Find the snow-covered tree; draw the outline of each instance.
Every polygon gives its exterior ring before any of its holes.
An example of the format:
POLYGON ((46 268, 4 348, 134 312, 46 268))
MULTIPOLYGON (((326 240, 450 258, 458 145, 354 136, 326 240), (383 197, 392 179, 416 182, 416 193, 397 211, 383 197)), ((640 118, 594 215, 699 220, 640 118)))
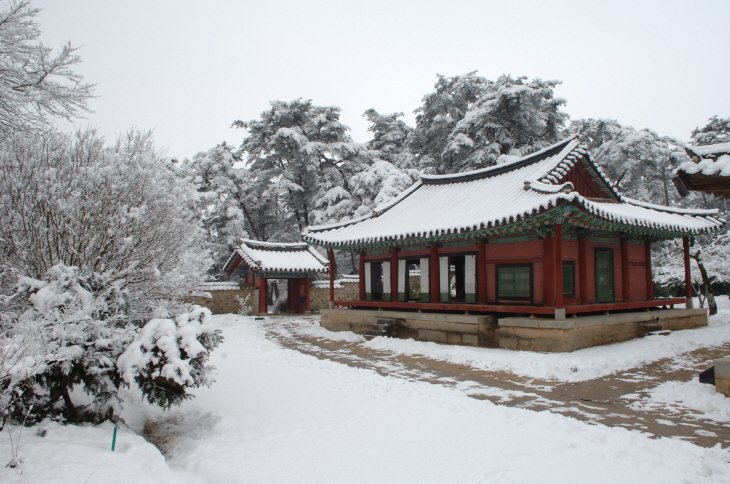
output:
POLYGON ((568 116, 559 109, 567 102, 554 96, 554 88, 561 82, 552 80, 546 81, 539 79, 528 81, 527 77, 512 78, 509 74, 498 77, 496 82, 489 84, 478 100, 471 105, 461 120, 457 121, 450 134, 441 156, 441 172, 458 172, 495 165, 501 155, 520 156, 555 143, 563 136, 565 123, 568 116))
POLYGON ((419 178, 419 171, 412 169, 401 169, 385 160, 377 160, 369 167, 352 177, 348 182, 357 204, 354 215, 359 216, 369 215, 375 207, 386 203, 396 197, 414 183, 419 178))
POLYGON ((649 129, 637 130, 629 126, 621 126, 616 120, 594 119, 583 119, 572 122, 569 130, 579 135, 581 142, 587 145, 593 159, 619 188, 622 193, 629 197, 649 202, 667 205, 686 205, 689 201, 681 200, 671 181, 673 169, 688 159, 684 149, 684 143, 671 137, 661 136, 649 129))
POLYGON ((250 177, 248 171, 234 166, 240 161, 233 147, 224 142, 210 150, 196 154, 192 160, 185 159, 180 165, 179 172, 187 176, 191 176, 200 196, 197 208, 210 245, 214 262, 213 273, 218 274, 220 266, 229 255, 231 249, 243 237, 250 237, 249 229, 255 237, 257 231, 248 207, 251 203, 246 197, 250 177))
POLYGON ((720 118, 715 114, 704 127, 693 130, 692 135, 692 144, 697 145, 709 145, 730 142, 730 117, 726 118, 720 118))
POLYGON ((13 136, 0 144, 0 265, 14 269, 21 275, 38 279, 44 277, 52 267, 60 263, 93 272, 108 273, 131 295, 129 313, 143 315, 162 302, 186 296, 202 277, 210 262, 203 234, 191 204, 200 197, 190 180, 177 175, 172 164, 156 153, 149 133, 130 132, 111 146, 104 147, 103 140, 91 130, 70 135, 51 133, 35 136, 13 136))
POLYGON ((457 123, 465 117, 467 112, 487 91, 492 82, 478 75, 474 71, 464 75, 449 77, 439 74, 435 86, 435 91, 424 96, 422 106, 416 109, 416 128, 411 144, 412 150, 418 154, 418 169, 429 169, 434 172, 443 173, 451 172, 449 160, 442 160, 443 154, 453 130, 457 123))
POLYGON ((404 113, 394 113, 383 116, 373 109, 370 109, 363 115, 372 123, 368 131, 372 132, 372 139, 366 144, 369 150, 377 152, 376 158, 386 161, 402 169, 416 169, 416 157, 409 147, 414 141, 414 130, 401 119, 404 113))
POLYGON ((265 240, 270 238, 298 240, 300 231, 306 226, 328 220, 332 205, 341 203, 342 188, 346 187, 347 180, 368 163, 362 156, 367 150, 363 145, 353 142, 348 134, 349 128, 339 122, 340 108, 334 107, 314 106, 310 100, 298 99, 290 102, 275 101, 271 103, 271 109, 262 113, 260 119, 245 122, 237 121, 233 125, 248 129, 248 136, 243 140, 241 151, 246 154, 246 164, 258 181, 259 197, 277 205, 275 211, 283 216, 277 220, 277 226, 266 235, 260 234, 265 240), (273 196, 270 189, 275 189, 278 196, 273 196))
POLYGON ((55 56, 52 49, 40 43, 34 43, 41 34, 34 19, 39 10, 32 7, 28 1, 5 2, 0 8, 0 111, 0 134, 6 138, 13 132, 28 132, 48 127, 51 118, 58 117, 70 119, 88 110, 87 102, 93 95, 93 85, 83 83, 83 77, 74 71, 73 67, 81 62, 76 49, 68 42, 55 56))

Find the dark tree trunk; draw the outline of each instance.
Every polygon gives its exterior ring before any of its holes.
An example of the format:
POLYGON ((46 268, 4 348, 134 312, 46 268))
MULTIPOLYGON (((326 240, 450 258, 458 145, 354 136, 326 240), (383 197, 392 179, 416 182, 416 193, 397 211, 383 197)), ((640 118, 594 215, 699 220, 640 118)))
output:
POLYGON ((706 270, 701 260, 700 251, 695 254, 691 256, 697 264, 701 274, 702 280, 702 289, 707 301, 710 315, 716 315, 718 310, 717 306, 711 286, 711 282, 709 278, 706 270))

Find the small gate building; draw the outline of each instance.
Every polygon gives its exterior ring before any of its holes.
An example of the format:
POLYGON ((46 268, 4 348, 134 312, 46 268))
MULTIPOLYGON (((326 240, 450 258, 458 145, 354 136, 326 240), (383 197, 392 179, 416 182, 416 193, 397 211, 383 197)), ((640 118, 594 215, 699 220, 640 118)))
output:
POLYGON ((309 227, 303 231, 304 241, 329 250, 330 266, 334 269, 334 250, 357 251, 360 255, 360 292, 358 301, 335 301, 331 292, 330 310, 322 310, 323 327, 367 333, 374 327, 398 336, 438 342, 548 351, 564 351, 633 338, 658 327, 673 329, 708 324, 705 310, 673 309, 675 304, 686 303, 691 309, 691 284, 687 284, 687 298, 658 299, 654 297, 650 250, 652 242, 683 237, 685 272, 689 281, 689 238, 718 229, 722 223, 715 218, 717 210, 688 210, 652 204, 622 197, 574 136, 520 159, 484 169, 452 175, 426 175, 393 201, 376 209, 372 215, 331 225, 309 227))
POLYGON ((226 263, 223 270, 230 276, 234 276, 243 281, 254 284, 256 296, 258 300, 258 315, 267 314, 267 283, 269 279, 287 279, 287 311, 296 314, 302 314, 310 311, 310 283, 317 273, 328 273, 329 265, 327 259, 318 254, 316 250, 305 243, 273 243, 242 239, 240 246, 235 250, 226 263))

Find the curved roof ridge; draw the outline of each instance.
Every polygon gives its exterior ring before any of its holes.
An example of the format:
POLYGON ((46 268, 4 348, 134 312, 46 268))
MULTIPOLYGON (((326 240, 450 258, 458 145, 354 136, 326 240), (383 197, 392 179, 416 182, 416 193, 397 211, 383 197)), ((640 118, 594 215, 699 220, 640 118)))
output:
POLYGON ((549 146, 524 156, 516 160, 484 168, 458 173, 442 175, 421 175, 421 179, 425 184, 454 183, 492 176, 518 169, 543 160, 545 155, 553 151, 561 151, 572 142, 576 142, 575 146, 571 150, 580 145, 577 141, 578 135, 573 135, 549 146))
POLYGON ((620 200, 629 204, 664 212, 695 215, 714 215, 719 213, 719 209, 687 209, 675 207, 671 207, 655 204, 634 199, 620 195, 620 200))

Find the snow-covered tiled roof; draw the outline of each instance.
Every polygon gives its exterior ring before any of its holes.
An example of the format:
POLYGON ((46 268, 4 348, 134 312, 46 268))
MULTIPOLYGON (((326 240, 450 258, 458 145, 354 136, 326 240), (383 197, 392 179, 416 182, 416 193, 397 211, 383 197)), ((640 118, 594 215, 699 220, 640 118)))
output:
POLYGON ((215 282, 209 282, 201 283, 198 288, 202 291, 226 291, 239 290, 240 286, 239 282, 213 281, 215 282))
POLYGON ((584 211, 609 222, 682 233, 699 233, 712 230, 721 224, 712 217, 717 211, 685 211, 647 204, 620 197, 608 179, 600 172, 576 137, 571 137, 547 148, 511 162, 475 171, 443 176, 423 175, 419 181, 392 201, 375 209, 372 215, 337 224, 309 227, 302 232, 307 242, 328 246, 346 246, 412 238, 426 238, 457 233, 474 231, 514 222, 548 210, 562 203, 571 203, 584 211), (588 164, 613 200, 599 201, 587 199, 574 191, 571 183, 558 185, 558 181, 579 161, 588 164))
POLYGON ((673 175, 676 176, 680 171, 689 174, 716 175, 730 177, 730 143, 719 143, 721 144, 687 147, 685 150, 692 160, 684 163, 674 170, 673 175))
POLYGON ((245 264, 253 270, 265 272, 328 272, 328 261, 323 257, 312 247, 305 243, 273 243, 242 239, 240 245, 225 265, 226 270, 240 256, 245 264))

